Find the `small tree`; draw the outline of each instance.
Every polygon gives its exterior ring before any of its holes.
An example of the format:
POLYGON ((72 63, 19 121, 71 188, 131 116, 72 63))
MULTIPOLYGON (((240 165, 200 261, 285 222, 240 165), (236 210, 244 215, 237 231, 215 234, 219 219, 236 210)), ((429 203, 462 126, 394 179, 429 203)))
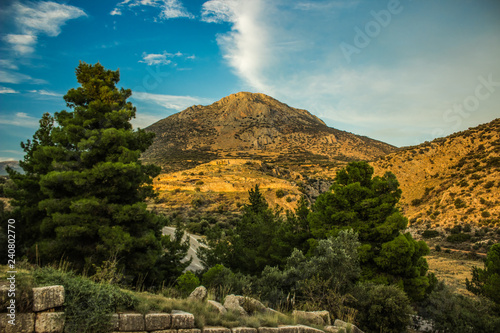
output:
POLYGON ((490 299, 500 307, 500 242, 492 246, 488 252, 485 262, 484 269, 473 267, 472 272, 472 278, 470 282, 467 278, 466 280, 466 288, 475 294, 484 296, 490 299))
POLYGON ((139 157, 151 144, 154 134, 139 129, 133 130, 130 120, 135 117, 136 109, 127 99, 132 95, 130 90, 116 88, 120 72, 107 70, 100 64, 91 65, 81 62, 76 70, 76 76, 81 87, 70 89, 64 97, 68 107, 73 110, 55 113, 54 118, 46 113, 40 122, 40 127, 31 141, 21 144, 26 154, 22 165, 25 175, 9 169, 9 174, 16 186, 9 194, 23 230, 22 244, 30 258, 34 260, 36 244, 43 261, 58 261, 63 258, 71 262, 76 269, 83 270, 101 266, 102 262, 111 258, 116 254, 125 273, 134 276, 151 268, 161 253, 161 225, 157 217, 146 210, 145 198, 154 196, 151 179, 159 173, 159 167, 141 164, 139 157))

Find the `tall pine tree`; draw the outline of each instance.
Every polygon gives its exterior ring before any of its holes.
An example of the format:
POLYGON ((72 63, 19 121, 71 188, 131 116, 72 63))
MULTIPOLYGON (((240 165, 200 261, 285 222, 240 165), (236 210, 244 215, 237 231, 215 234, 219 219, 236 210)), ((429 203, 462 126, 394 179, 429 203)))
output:
POLYGON ((154 134, 139 129, 133 130, 130 120, 135 117, 136 109, 127 99, 132 95, 131 90, 115 87, 119 80, 119 71, 106 70, 100 63, 92 65, 81 62, 75 72, 80 87, 69 90, 64 99, 71 111, 56 112, 53 118, 46 113, 40 122, 40 129, 35 133, 33 141, 21 144, 26 154, 22 164, 24 175, 10 169, 9 174, 16 186, 10 193, 20 224, 27 234, 21 239, 27 255, 33 260, 36 246, 42 263, 67 259, 78 270, 89 269, 112 257, 117 257, 126 274, 135 275, 153 266, 161 252, 161 226, 158 218, 146 210, 145 199, 154 195, 152 180, 159 172, 159 167, 142 164, 138 157, 151 145, 154 134))

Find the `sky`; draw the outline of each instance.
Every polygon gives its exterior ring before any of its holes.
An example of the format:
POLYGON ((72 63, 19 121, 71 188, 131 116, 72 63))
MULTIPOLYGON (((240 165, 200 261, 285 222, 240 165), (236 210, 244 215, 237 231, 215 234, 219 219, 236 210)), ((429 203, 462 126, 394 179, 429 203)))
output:
POLYGON ((230 94, 241 91, 260 92, 271 96, 291 106, 308 110, 333 127, 400 146, 414 145, 488 122, 500 116, 500 1, 438 0, 345 0, 104 0, 46 1, 2 0, 0 8, 0 161, 23 159, 20 143, 32 137, 44 112, 54 113, 67 108, 62 97, 69 89, 79 87, 74 72, 80 61, 92 64, 99 62, 106 68, 120 71, 119 87, 132 89, 131 101, 137 108, 137 117, 133 120, 134 128, 142 128, 195 104, 208 105, 230 94))

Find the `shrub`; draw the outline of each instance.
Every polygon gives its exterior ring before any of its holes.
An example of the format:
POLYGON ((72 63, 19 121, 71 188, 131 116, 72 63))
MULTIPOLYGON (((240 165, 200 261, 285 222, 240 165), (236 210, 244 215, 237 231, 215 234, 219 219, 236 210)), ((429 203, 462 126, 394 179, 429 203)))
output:
POLYGON ((435 230, 425 230, 422 234, 423 237, 427 239, 437 237, 439 236, 439 232, 435 230))
POLYGON ((466 203, 462 200, 460 198, 456 198, 458 199, 455 199, 454 204, 457 209, 466 207, 466 203))
POLYGON ((285 192, 281 189, 277 189, 279 190, 276 190, 276 196, 277 198, 281 198, 285 196, 285 192))
POLYGON ((462 233, 458 233, 460 234, 453 234, 449 236, 448 236, 446 240, 451 243, 461 243, 467 241, 468 241, 471 239, 471 235, 462 233))
POLYGON ((437 252, 441 252, 441 246, 440 245, 436 245, 435 247, 435 251, 437 252))
POLYGON ((481 215, 483 218, 487 218, 491 216, 491 214, 487 211, 483 211, 482 210, 481 215))
POLYGON ((391 285, 362 284, 357 286, 353 293, 356 300, 355 307, 358 311, 357 320, 361 329, 367 332, 376 332, 399 333, 405 331, 411 320, 410 317, 413 313, 409 300, 404 291, 395 286, 391 285))
POLYGON ((486 189, 488 189, 494 186, 495 185, 494 181, 488 181, 487 183, 482 186, 486 189))
POLYGON ((49 267, 44 268, 33 271, 34 283, 39 286, 56 285, 63 285, 65 289, 65 332, 109 332, 112 328, 110 322, 111 315, 116 312, 134 308, 138 303, 135 297, 113 285, 106 283, 94 283, 89 279, 76 275, 71 272, 66 272, 49 267))
POLYGON ((411 201, 411 205, 413 206, 417 206, 421 204, 422 203, 422 199, 416 198, 418 199, 414 199, 411 201))
POLYGON ((184 296, 188 296, 194 289, 200 285, 200 282, 193 272, 189 271, 188 271, 183 274, 177 278, 177 286, 179 290, 184 296))

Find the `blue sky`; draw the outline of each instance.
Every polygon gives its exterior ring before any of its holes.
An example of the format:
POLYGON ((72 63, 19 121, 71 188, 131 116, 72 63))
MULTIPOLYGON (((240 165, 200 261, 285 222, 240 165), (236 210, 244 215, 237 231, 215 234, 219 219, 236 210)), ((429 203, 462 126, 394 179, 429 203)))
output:
POLYGON ((378 139, 398 146, 413 145, 493 120, 500 115, 500 1, 432 0, 343 1, 232 0, 113 0, 41 1, 7 0, 0 3, 0 161, 23 159, 19 143, 32 137, 43 112, 53 113, 66 108, 62 97, 70 88, 77 87, 74 71, 79 62, 100 63, 111 70, 120 69, 121 79, 119 86, 132 89, 132 101, 138 110, 133 126, 144 127, 194 104, 206 105, 237 91, 262 92, 292 106, 306 109, 323 119, 329 126, 378 139))

